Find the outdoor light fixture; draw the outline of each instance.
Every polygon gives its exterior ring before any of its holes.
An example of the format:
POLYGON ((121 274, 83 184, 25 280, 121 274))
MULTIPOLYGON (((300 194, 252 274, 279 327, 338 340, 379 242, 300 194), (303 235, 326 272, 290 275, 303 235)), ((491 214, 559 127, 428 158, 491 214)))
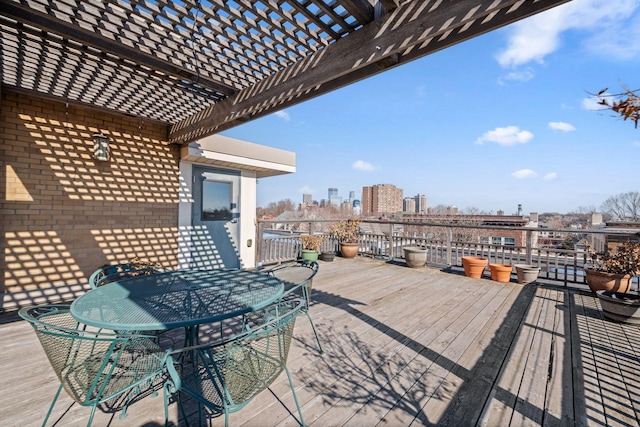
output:
POLYGON ((101 161, 108 161, 110 156, 109 147, 109 139, 104 134, 100 133, 96 133, 93 135, 94 149, 94 159, 101 161))

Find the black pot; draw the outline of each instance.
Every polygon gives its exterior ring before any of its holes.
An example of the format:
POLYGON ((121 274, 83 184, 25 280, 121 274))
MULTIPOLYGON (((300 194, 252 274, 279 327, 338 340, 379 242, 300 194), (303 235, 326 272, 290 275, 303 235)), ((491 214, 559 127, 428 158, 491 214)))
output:
POLYGON ((319 259, 326 262, 331 262, 334 260, 335 254, 336 253, 330 252, 323 252, 319 255, 319 259))
POLYGON ((601 307, 606 318, 616 321, 636 325, 640 325, 640 295, 600 290, 596 292, 600 302, 601 307))

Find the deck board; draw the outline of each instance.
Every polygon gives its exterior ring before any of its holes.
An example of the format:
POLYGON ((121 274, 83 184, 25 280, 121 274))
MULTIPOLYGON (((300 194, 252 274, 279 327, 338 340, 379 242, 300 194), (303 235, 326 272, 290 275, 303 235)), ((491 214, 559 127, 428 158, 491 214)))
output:
MULTIPOLYGON (((582 290, 532 284, 526 286, 464 277, 459 270, 444 271, 434 268, 411 269, 401 264, 361 257, 320 263, 320 269, 314 280, 311 313, 325 351, 320 355, 308 319, 298 317, 288 364, 307 424, 314 426, 334 426, 483 425, 490 426, 638 425, 640 410, 640 327, 609 322, 600 313, 597 299, 582 290)), ((33 332, 25 321, 6 321, 0 327, 3 350, 0 354, 0 374, 6 389, 0 397, 0 426, 39 426, 59 385, 33 332)), ((230 416, 230 425, 297 426, 297 414, 286 376, 282 374, 268 391, 259 395, 246 408, 230 416)), ((116 426, 159 426, 164 424, 162 397, 144 399, 130 406, 128 419, 120 420, 117 414, 97 412, 94 424, 116 426)), ((64 415, 58 425, 85 426, 90 410, 73 404, 68 396, 62 395, 48 424, 64 415)), ((175 403, 171 405, 170 419, 174 425, 182 425, 175 403)), ((212 427, 225 424, 222 416, 208 419, 212 427)))

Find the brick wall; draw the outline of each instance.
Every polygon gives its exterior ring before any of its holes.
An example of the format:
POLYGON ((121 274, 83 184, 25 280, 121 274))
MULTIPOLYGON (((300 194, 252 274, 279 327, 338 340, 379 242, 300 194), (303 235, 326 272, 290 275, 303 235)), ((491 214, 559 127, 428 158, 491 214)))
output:
POLYGON ((177 265, 178 205, 180 188, 179 171, 179 147, 166 143, 167 127, 134 119, 16 93, 2 88, 0 121, 2 173, 4 196, 0 207, 2 215, 2 271, 0 289, 4 293, 0 308, 6 310, 30 304, 73 299, 87 288, 88 275, 101 265, 128 261, 136 256, 170 266, 177 265), (110 139, 111 160, 107 162, 93 160, 93 134, 100 131, 110 139))

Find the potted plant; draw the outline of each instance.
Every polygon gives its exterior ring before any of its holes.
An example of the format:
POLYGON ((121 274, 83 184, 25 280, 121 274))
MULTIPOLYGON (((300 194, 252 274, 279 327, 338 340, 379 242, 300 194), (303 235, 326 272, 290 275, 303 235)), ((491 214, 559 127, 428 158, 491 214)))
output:
POLYGON ((640 242, 628 241, 617 247, 615 251, 608 250, 598 253, 587 247, 590 262, 590 266, 584 268, 586 281, 592 291, 596 293, 605 316, 610 319, 627 323, 640 324, 640 294, 629 294, 633 277, 640 275, 640 242))
POLYGON ((300 239, 302 243, 302 248, 301 259, 306 260, 317 261, 322 242, 327 238, 325 236, 311 235, 300 235, 300 239))
POLYGON ((357 218, 350 218, 350 219, 336 223, 331 228, 331 236, 339 241, 341 255, 346 258, 352 258, 356 256, 359 248, 360 228, 361 221, 357 218))
POLYGON ((632 278, 640 273, 640 242, 628 241, 617 247, 615 251, 607 250, 603 252, 595 252, 591 246, 587 245, 588 264, 584 269, 586 282, 593 292, 601 290, 620 292, 625 293, 630 290, 632 278))

